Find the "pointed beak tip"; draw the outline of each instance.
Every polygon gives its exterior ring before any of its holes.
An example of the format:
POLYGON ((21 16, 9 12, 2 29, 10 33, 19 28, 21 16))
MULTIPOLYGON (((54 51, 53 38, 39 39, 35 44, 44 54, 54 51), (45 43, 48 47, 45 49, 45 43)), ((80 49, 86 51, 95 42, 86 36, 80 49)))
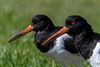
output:
POLYGON ((12 43, 10 42, 15 41, 11 38, 9 38, 8 41, 8 43, 12 43))
POLYGON ((11 40, 8 40, 8 43, 11 43, 11 40))
POLYGON ((30 32, 33 31, 33 28, 30 24, 28 27, 20 32, 17 33, 10 37, 8 41, 9 43, 16 40, 17 39, 30 32))
POLYGON ((13 41, 10 37, 8 40, 8 43, 11 43, 13 41))

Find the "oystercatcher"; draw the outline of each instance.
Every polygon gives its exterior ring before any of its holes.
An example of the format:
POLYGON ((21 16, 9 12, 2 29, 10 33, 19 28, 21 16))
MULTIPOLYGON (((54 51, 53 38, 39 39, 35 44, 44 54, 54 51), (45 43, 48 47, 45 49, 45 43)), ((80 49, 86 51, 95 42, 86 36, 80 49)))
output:
POLYGON ((66 66, 68 64, 76 64, 76 65, 80 64, 82 60, 80 56, 79 58, 78 52, 74 44, 74 42, 72 38, 69 34, 66 33, 58 37, 51 42, 46 45, 47 46, 42 45, 45 40, 52 35, 61 29, 63 27, 58 27, 54 26, 54 25, 51 20, 50 18, 45 15, 37 15, 33 17, 32 20, 32 24, 30 25, 24 30, 16 34, 10 38, 9 42, 13 41, 24 35, 29 32, 34 31, 35 31, 35 35, 34 40, 35 38, 35 43, 38 49, 45 54, 50 57, 62 64, 64 66, 66 66))
POLYGON ((91 25, 87 23, 87 22, 83 17, 76 15, 71 15, 73 16, 69 16, 65 22, 65 25, 61 30, 54 34, 46 40, 43 44, 46 45, 47 44, 59 36, 62 36, 60 35, 65 34, 65 32, 69 33, 73 38, 76 46, 78 50, 78 51, 83 58, 89 62, 92 67, 100 67, 100 34, 94 32, 92 28, 91 29, 91 25))

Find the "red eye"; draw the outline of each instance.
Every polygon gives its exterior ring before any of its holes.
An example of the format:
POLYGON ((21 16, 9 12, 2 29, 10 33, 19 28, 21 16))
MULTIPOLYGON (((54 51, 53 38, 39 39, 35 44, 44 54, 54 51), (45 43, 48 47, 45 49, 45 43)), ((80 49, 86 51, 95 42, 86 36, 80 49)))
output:
POLYGON ((71 24, 76 24, 77 22, 76 21, 72 21, 71 24))

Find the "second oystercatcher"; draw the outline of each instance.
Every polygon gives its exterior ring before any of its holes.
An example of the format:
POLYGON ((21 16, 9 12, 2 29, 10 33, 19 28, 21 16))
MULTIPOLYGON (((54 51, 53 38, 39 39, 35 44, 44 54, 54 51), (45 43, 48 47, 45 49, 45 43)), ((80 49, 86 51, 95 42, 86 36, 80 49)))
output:
POLYGON ((61 30, 54 34, 46 40, 43 44, 47 45, 45 44, 47 44, 56 38, 62 35, 63 34, 67 33, 66 32, 70 34, 73 38, 75 43, 75 45, 77 48, 81 56, 90 63, 92 67, 100 67, 100 34, 93 32, 93 28, 92 30, 90 23, 89 25, 87 22, 83 17, 75 15, 71 15, 73 16, 69 16, 65 22, 65 25, 61 30))
POLYGON ((66 33, 61 36, 58 37, 51 42, 47 44, 49 45, 44 46, 46 45, 42 45, 45 40, 56 32, 60 30, 62 27, 55 27, 51 20, 52 19, 48 19, 50 18, 44 15, 37 15, 33 17, 32 20, 32 24, 30 25, 24 30, 16 34, 10 38, 9 42, 13 41, 24 35, 29 32, 34 31, 35 31, 35 35, 34 40, 35 38, 35 43, 38 49, 45 54, 50 57, 59 62, 64 66, 67 66, 67 64, 74 64, 78 65, 80 64, 82 60, 81 57, 78 56, 78 52, 76 48, 72 37, 70 36, 68 36, 70 35, 66 33))

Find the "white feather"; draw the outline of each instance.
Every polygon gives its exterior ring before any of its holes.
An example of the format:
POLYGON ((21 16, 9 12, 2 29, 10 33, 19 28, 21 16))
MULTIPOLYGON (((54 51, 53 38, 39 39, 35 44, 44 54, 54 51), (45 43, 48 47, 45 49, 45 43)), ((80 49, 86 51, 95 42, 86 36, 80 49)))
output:
POLYGON ((88 60, 92 66, 93 67, 100 67, 100 42, 98 43, 97 44, 95 48, 94 48, 92 56, 91 56, 89 60, 88 58, 88 60))
POLYGON ((62 35, 55 40, 54 43, 55 44, 53 48, 45 54, 50 57, 56 61, 59 62, 64 65, 71 64, 80 65, 82 63, 83 59, 79 56, 77 54, 73 54, 69 52, 66 50, 65 49, 64 44, 64 40, 66 40, 66 38, 71 38, 68 34, 64 34, 62 35))

